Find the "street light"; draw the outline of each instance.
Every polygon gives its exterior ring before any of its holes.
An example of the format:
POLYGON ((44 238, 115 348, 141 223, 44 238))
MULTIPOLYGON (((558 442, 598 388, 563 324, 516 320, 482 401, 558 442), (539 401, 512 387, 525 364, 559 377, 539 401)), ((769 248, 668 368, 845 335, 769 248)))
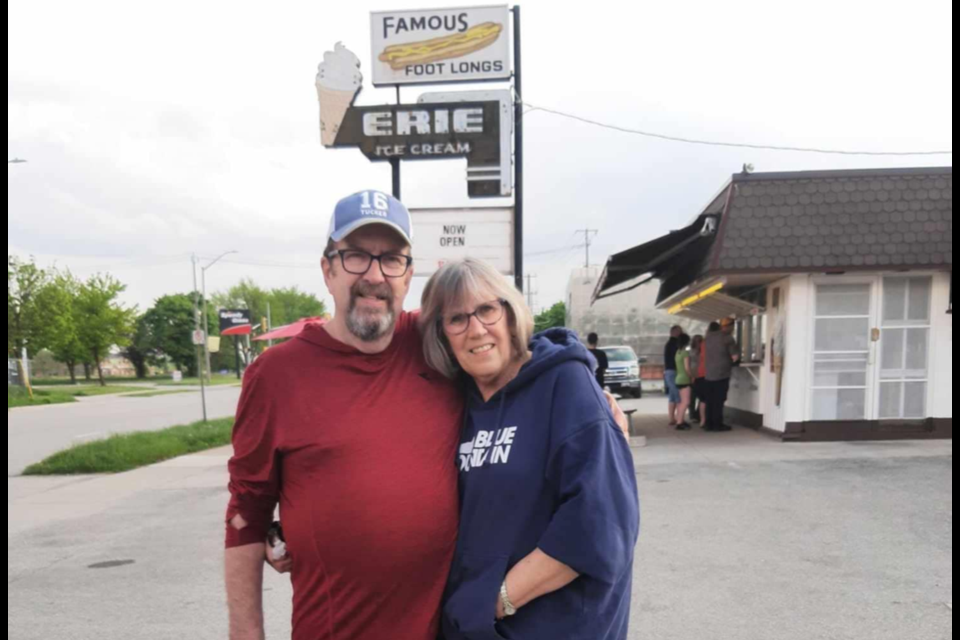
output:
MULTIPOLYGON (((201 284, 202 288, 204 333, 208 330, 209 325, 207 309, 207 300, 205 282, 205 277, 206 271, 212 267, 223 258, 228 255, 238 253, 235 249, 223 253, 201 269, 201 284)), ((204 342, 204 349, 207 381, 211 381, 211 365, 209 347, 209 343, 206 339, 204 342)))

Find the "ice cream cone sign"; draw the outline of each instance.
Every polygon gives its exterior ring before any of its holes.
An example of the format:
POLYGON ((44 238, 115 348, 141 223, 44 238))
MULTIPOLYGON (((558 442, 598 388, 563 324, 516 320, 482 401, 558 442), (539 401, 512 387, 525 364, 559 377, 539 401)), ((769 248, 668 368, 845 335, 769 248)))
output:
POLYGON ((334 50, 325 53, 323 62, 319 65, 316 80, 316 85, 320 109, 320 123, 321 141, 324 146, 332 147, 348 110, 352 105, 362 87, 363 79, 360 69, 360 59, 341 43, 337 43, 334 50))

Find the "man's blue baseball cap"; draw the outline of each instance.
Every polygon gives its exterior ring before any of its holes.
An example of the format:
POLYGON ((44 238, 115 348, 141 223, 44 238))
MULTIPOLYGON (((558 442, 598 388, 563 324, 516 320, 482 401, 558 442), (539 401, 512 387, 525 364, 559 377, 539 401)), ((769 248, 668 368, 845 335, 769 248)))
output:
POLYGON ((388 226, 398 233, 408 244, 412 245, 413 235, 411 216, 405 205, 391 195, 378 191, 370 190, 356 193, 339 201, 332 216, 328 238, 333 241, 340 242, 361 227, 372 224, 380 224, 388 226))

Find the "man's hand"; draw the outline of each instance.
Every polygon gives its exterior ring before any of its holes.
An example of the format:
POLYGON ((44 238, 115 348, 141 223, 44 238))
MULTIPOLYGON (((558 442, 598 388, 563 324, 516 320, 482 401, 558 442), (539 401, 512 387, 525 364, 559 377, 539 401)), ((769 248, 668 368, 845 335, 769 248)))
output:
POLYGON ((624 413, 613 395, 609 392, 604 390, 604 395, 606 398, 612 412, 615 421, 622 431, 625 438, 630 441, 629 422, 627 417, 624 413))
POLYGON ((292 572, 293 562, 288 552, 282 559, 274 559, 273 548, 269 542, 265 542, 265 560, 276 572, 282 574, 288 573, 292 572))

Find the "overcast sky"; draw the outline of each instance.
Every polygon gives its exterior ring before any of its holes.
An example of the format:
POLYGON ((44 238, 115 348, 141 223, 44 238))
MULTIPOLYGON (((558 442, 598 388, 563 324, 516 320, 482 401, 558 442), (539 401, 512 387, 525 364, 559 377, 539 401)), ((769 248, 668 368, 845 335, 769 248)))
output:
MULTIPOLYGON (((338 198, 363 188, 391 189, 389 165, 369 163, 356 149, 330 150, 320 146, 314 76, 324 53, 340 40, 362 59, 366 83, 359 105, 392 102, 395 94, 370 87, 370 10, 458 6, 426 0, 271 2, 172 0, 165 2, 8 0, 8 158, 27 158, 26 164, 8 164, 8 253, 70 268, 79 276, 107 270, 129 286, 124 300, 145 310, 161 294, 192 291, 191 252, 210 258, 230 249, 240 252, 208 272, 208 291, 222 290, 246 276, 266 287, 295 285, 328 300, 318 265, 331 210, 338 198)), ((679 136, 749 143, 889 151, 952 149, 952 3, 948 0, 881 1, 809 0, 803 3, 754 0, 659 2, 524 0, 522 8, 525 101, 600 121, 679 136)), ((937 165, 952 165, 952 156, 889 158, 836 156, 696 146, 648 139, 535 112, 526 117, 526 252, 536 254, 577 245, 576 229, 599 229, 591 255, 592 263, 686 224, 746 161, 763 171, 937 165)), ((409 206, 467 206, 463 160, 403 164, 403 197, 409 206)), ((562 300, 570 269, 584 264, 584 250, 573 248, 528 259, 528 272, 537 275, 537 306, 562 300)), ((412 87, 402 93, 406 103, 432 88, 412 87)), ((415 285, 409 301, 415 307, 422 287, 415 285)))

